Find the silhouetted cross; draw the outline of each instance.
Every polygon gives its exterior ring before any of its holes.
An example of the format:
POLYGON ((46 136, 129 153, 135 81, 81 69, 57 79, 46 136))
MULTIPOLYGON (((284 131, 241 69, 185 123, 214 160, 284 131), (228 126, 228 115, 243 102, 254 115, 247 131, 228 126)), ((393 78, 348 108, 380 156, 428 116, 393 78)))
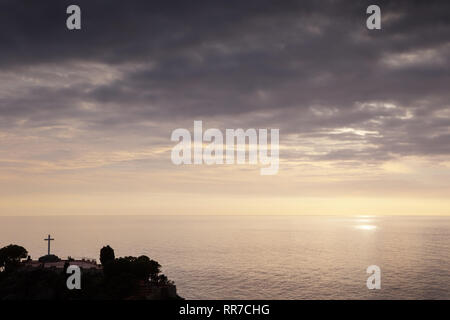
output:
POLYGON ((47 239, 44 239, 44 241, 48 241, 48 255, 50 255, 50 243, 53 239, 54 241, 54 239, 50 237, 50 236, 49 234, 47 239))

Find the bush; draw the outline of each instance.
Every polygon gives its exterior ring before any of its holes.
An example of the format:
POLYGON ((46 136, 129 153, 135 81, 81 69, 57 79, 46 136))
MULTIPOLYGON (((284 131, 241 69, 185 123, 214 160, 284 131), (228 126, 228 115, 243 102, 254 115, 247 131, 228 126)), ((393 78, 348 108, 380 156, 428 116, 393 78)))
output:
POLYGON ((51 254, 52 255, 46 255, 39 258, 38 261, 43 263, 56 262, 60 261, 61 259, 55 255, 51 254))

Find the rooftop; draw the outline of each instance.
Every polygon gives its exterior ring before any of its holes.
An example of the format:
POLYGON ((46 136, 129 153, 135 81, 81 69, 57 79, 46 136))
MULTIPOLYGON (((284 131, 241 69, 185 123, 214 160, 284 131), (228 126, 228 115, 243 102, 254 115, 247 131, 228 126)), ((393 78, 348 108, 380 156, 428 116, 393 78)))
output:
POLYGON ((102 266, 98 264, 97 263, 95 259, 88 259, 84 258, 79 260, 72 259, 62 260, 55 262, 42 262, 35 260, 28 260, 23 262, 23 265, 27 267, 31 267, 36 268, 40 267, 45 268, 52 268, 54 267, 58 269, 63 269, 65 264, 68 263, 71 265, 76 265, 83 269, 102 269, 102 266))

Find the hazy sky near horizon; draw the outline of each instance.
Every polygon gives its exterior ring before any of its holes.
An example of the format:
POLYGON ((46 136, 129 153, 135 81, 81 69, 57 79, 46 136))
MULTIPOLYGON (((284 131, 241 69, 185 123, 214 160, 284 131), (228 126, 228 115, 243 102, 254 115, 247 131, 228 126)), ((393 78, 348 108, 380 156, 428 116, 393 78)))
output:
POLYGON ((232 1, 45 1, 1 0, 0 5, 0 215, 129 214, 450 214, 450 1, 232 1), (193 129, 193 120, 202 120, 204 128, 280 128, 280 169, 276 176, 261 176, 257 165, 174 166, 170 159, 172 131, 177 128, 193 129), (68 31, 66 27, 66 7, 77 3, 82 9, 82 31, 68 31), (366 7, 371 4, 380 5, 382 15, 382 30, 366 29, 366 7))

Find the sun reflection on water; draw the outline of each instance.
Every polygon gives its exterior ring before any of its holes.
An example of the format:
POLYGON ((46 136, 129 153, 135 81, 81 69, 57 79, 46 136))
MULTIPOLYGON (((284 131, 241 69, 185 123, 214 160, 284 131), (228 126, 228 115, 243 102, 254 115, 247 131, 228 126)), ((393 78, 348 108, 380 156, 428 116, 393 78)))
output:
POLYGON ((355 226, 355 228, 362 230, 374 230, 378 227, 374 225, 364 224, 359 225, 355 226))

